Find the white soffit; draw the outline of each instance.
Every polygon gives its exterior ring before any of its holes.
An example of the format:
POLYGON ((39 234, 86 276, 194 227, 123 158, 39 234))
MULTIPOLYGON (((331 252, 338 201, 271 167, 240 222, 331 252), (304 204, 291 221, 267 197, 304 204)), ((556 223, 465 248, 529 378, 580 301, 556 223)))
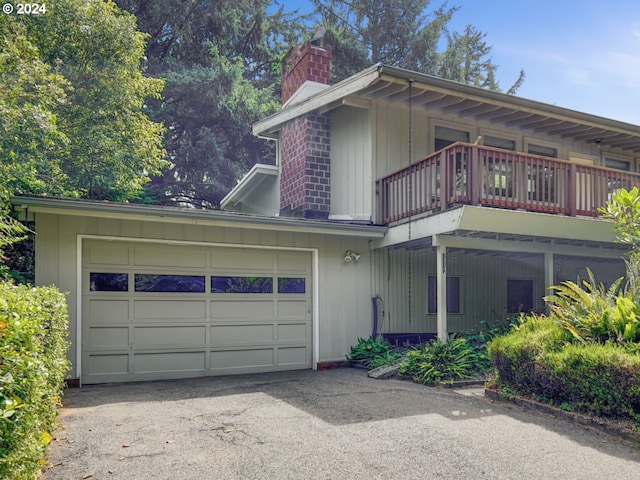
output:
POLYGON ((612 222, 594 218, 573 217, 465 205, 445 212, 412 220, 410 232, 408 222, 390 227, 385 237, 375 242, 375 248, 380 248, 407 243, 410 237, 412 241, 437 235, 460 233, 470 237, 475 236, 512 236, 519 239, 560 240, 579 242, 614 244, 616 236, 612 228, 612 222))

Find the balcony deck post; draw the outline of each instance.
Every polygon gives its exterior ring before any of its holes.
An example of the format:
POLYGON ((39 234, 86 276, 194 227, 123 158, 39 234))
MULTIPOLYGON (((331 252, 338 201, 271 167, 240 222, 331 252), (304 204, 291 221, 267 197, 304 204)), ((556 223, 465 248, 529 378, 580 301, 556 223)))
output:
POLYGON ((576 217, 576 200, 577 192, 576 188, 577 180, 577 169, 576 164, 571 164, 569 169, 569 173, 567 181, 566 189, 567 201, 568 212, 569 216, 576 217))
POLYGON ((449 185, 449 156, 446 151, 440 152, 440 160, 440 195, 441 211, 445 211, 448 205, 449 185))
POLYGON ((447 284, 446 280, 447 276, 446 267, 446 255, 447 249, 445 245, 438 244, 436 248, 437 261, 436 262, 437 273, 436 278, 437 304, 437 335, 439 339, 445 342, 448 340, 447 313, 447 284))
POLYGON ((479 205, 480 203, 479 195, 480 189, 480 180, 481 174, 479 152, 477 146, 473 146, 471 153, 471 159, 469 171, 468 173, 469 177, 469 189, 470 201, 472 205, 479 205))

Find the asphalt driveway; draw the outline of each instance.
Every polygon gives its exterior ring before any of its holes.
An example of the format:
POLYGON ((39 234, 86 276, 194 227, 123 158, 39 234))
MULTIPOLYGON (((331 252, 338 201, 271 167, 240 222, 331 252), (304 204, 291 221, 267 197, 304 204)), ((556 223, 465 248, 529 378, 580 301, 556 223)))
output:
POLYGON ((457 392, 420 386, 406 381, 369 379, 362 369, 337 369, 325 371, 304 371, 155 382, 93 386, 67 390, 60 419, 61 426, 51 447, 45 480, 102 479, 420 479, 640 479, 640 452, 582 427, 512 409, 479 396, 480 390, 457 392))

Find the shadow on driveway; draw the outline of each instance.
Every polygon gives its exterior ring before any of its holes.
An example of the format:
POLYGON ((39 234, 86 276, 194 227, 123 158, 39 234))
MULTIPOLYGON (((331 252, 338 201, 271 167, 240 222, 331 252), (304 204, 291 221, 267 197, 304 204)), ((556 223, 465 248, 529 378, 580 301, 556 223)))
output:
POLYGON ((602 479, 614 472, 617 479, 638 478, 640 452, 574 425, 532 415, 491 402, 483 397, 464 396, 452 391, 426 387, 402 380, 372 380, 359 369, 337 369, 325 371, 302 371, 136 383, 88 386, 66 392, 55 442, 51 446, 45 480, 158 479, 445 479, 602 479))
POLYGON ((212 398, 260 393, 277 399, 333 425, 367 422, 429 414, 437 414, 453 420, 478 418, 493 414, 489 402, 466 402, 464 411, 452 407, 451 399, 454 392, 430 388, 407 381, 392 380, 375 381, 367 377, 363 370, 346 368, 320 371, 298 371, 245 375, 85 386, 80 389, 68 389, 65 395, 64 406, 70 409, 103 406, 111 404, 141 402, 170 402, 198 398, 212 398))

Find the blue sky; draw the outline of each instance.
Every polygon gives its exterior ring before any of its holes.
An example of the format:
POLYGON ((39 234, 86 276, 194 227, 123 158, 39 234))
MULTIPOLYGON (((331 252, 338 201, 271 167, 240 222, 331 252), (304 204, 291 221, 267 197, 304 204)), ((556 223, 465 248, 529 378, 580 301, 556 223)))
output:
MULTIPOLYGON (((490 0, 458 0, 447 2, 460 7, 449 26, 454 30, 461 31, 469 23, 488 35, 485 40, 493 47, 491 55, 498 67, 498 81, 505 91, 516 79, 521 68, 526 71, 526 80, 516 95, 526 98, 580 111, 640 125, 640 0, 589 1, 585 0, 490 0)), ((312 9, 308 0, 278 0, 287 10, 299 7, 304 13, 312 9)), ((437 8, 442 2, 433 0, 432 5, 437 8)))

